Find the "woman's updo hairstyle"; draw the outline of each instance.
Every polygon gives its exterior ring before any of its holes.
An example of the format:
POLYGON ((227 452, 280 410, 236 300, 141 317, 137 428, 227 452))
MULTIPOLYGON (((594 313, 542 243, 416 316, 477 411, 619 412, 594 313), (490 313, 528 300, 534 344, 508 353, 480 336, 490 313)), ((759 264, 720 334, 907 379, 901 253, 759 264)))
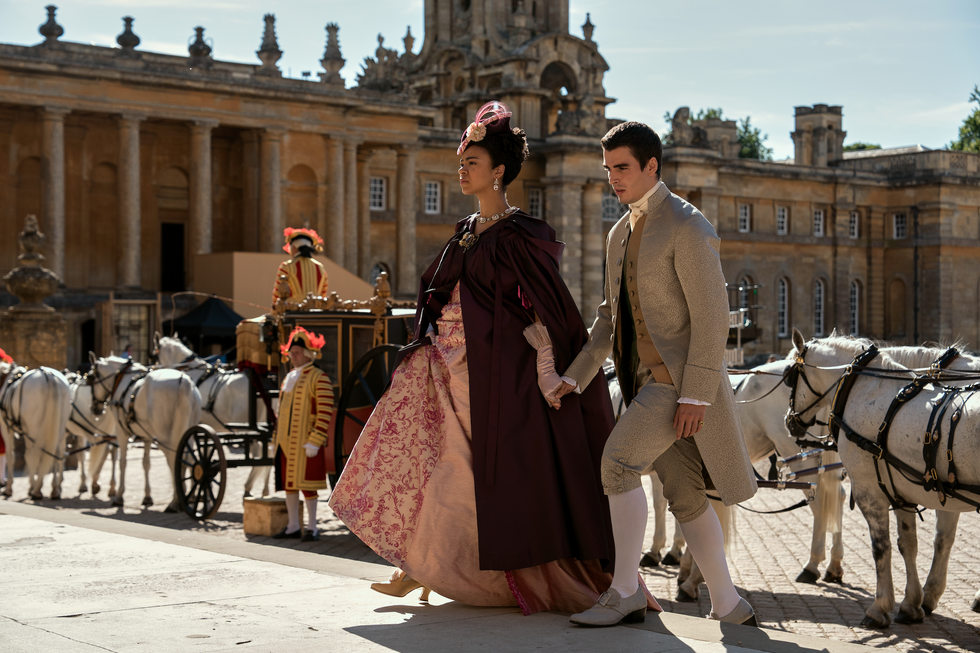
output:
POLYGON ((457 154, 461 156, 470 145, 476 144, 486 150, 490 156, 493 168, 504 164, 505 170, 501 182, 506 187, 520 174, 523 163, 529 155, 525 130, 510 127, 510 118, 512 113, 502 102, 492 101, 483 106, 477 113, 474 122, 469 125, 462 135, 457 154))

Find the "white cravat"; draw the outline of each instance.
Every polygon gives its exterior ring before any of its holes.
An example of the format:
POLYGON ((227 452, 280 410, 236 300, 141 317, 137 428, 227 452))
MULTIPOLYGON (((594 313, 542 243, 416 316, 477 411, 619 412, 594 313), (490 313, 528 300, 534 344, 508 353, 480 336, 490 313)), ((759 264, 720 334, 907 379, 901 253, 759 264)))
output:
POLYGON ((635 227, 636 223, 642 216, 646 214, 649 200, 663 183, 660 179, 651 189, 650 189, 637 201, 629 204, 630 212, 630 225, 632 231, 635 227))
POLYGON ((304 368, 312 363, 312 360, 310 362, 298 368, 296 368, 289 372, 284 380, 283 387, 283 392, 291 392, 304 368))

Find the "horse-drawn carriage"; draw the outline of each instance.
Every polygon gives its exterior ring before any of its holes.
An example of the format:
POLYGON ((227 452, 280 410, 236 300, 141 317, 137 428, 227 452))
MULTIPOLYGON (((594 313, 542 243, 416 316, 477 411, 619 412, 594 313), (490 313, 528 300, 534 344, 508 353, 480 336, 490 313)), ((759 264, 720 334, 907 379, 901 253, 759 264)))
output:
MULTIPOLYGON (((207 520, 217 512, 225 492, 228 468, 271 466, 274 460, 270 447, 275 430, 275 406, 280 381, 288 370, 282 362, 279 348, 294 327, 301 326, 326 338, 321 357, 314 363, 326 373, 333 384, 335 408, 327 444, 327 470, 332 484, 339 475, 368 417, 379 400, 392 372, 396 353, 412 336, 416 303, 391 300, 386 277, 383 272, 375 287, 375 294, 370 300, 341 300, 334 292, 326 297, 307 296, 301 303, 279 302, 273 313, 240 324, 238 342, 239 371, 249 378, 246 420, 223 422, 216 427, 202 424, 189 428, 179 443, 174 470, 174 481, 179 505, 190 517, 207 520)), ((214 400, 205 396, 205 412, 214 400)))

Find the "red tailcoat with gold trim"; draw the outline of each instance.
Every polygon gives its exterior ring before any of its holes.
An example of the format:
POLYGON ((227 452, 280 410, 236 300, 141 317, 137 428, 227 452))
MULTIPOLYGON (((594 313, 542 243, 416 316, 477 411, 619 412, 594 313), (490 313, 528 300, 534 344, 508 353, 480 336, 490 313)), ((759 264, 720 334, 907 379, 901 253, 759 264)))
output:
POLYGON ((318 368, 311 364, 303 368, 291 391, 287 392, 282 388, 280 394, 279 413, 273 447, 274 451, 281 450, 285 459, 282 471, 283 486, 286 491, 326 489, 325 451, 334 404, 334 395, 329 377, 318 368), (303 447, 307 443, 311 443, 321 448, 316 456, 308 458, 303 447))

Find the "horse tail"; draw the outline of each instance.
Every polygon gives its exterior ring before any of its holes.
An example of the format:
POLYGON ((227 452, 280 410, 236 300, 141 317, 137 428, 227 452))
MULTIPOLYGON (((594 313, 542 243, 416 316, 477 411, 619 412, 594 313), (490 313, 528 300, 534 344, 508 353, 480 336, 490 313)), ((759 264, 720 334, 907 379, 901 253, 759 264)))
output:
MULTIPOLYGON (((820 474, 817 480, 817 493, 819 512, 815 519, 816 527, 822 531, 836 534, 842 531, 843 507, 844 503, 843 499, 844 493, 841 471, 833 471, 820 474)), ((825 458, 829 457, 837 460, 826 460, 825 465, 840 460, 836 454, 829 452, 824 454, 825 458)))
POLYGON ((198 389, 188 376, 182 374, 179 379, 177 397, 175 401, 174 424, 179 433, 175 433, 176 437, 175 444, 187 429, 200 423, 202 408, 202 399, 198 389))

